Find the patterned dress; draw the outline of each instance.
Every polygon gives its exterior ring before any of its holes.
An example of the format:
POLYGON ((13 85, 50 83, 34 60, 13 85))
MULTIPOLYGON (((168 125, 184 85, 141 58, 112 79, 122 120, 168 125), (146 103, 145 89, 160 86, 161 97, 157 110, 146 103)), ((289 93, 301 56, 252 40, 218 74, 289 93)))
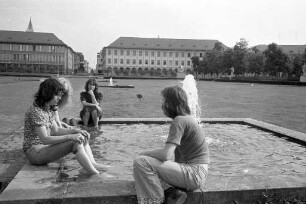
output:
POLYGON ((51 131, 52 122, 55 120, 55 111, 50 110, 46 109, 43 109, 39 107, 35 104, 34 104, 30 106, 30 108, 26 111, 25 116, 24 134, 23 149, 25 153, 31 146, 35 145, 39 145, 43 144, 40 140, 35 129, 35 127, 40 126, 45 126, 47 130, 47 134, 50 135, 52 134, 51 131))

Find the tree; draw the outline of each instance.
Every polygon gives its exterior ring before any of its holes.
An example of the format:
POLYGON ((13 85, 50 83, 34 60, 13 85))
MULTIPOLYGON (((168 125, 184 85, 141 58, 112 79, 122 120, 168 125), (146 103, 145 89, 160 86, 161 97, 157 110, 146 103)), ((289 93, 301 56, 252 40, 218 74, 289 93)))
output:
POLYGON ((288 63, 289 59, 287 55, 283 53, 283 52, 280 47, 279 49, 277 45, 278 44, 272 43, 268 45, 267 49, 263 52, 266 58, 264 69, 265 67, 265 72, 267 72, 273 76, 276 76, 277 72, 283 72, 288 73, 290 72, 289 69, 288 63))
POLYGON ((232 57, 233 62, 233 66, 235 69, 235 73, 237 74, 241 74, 245 73, 246 69, 246 58, 248 47, 248 42, 243 38, 241 38, 239 42, 238 41, 234 47, 233 52, 233 59, 232 57))
POLYGON ((198 56, 193 56, 192 58, 191 56, 192 66, 193 64, 193 69, 196 74, 196 77, 194 78, 197 78, 198 69, 200 65, 200 60, 198 56))
POLYGON ((291 74, 295 76, 296 77, 300 77, 300 76, 302 72, 302 67, 304 63, 303 60, 303 56, 298 55, 294 57, 292 61, 292 67, 291 74))
POLYGON ((222 43, 218 41, 218 42, 215 43, 214 46, 213 50, 216 50, 221 52, 222 50, 223 52, 223 48, 222 43))
POLYGON ((223 69, 228 71, 228 75, 230 70, 229 68, 233 67, 233 53, 234 53, 233 49, 227 49, 227 50, 223 52, 222 57, 222 65, 223 69))
POLYGON ((302 61, 304 65, 306 62, 306 49, 305 49, 302 55, 302 61))
POLYGON ((255 75, 259 75, 260 73, 264 71, 264 57, 262 53, 258 52, 259 53, 250 52, 248 55, 247 59, 248 63, 248 72, 253 73, 255 73, 255 75))
POLYGON ((216 50, 212 50, 211 52, 207 53, 206 54, 206 61, 208 69, 212 74, 215 73, 219 76, 219 74, 222 74, 224 72, 222 68, 222 53, 216 50))

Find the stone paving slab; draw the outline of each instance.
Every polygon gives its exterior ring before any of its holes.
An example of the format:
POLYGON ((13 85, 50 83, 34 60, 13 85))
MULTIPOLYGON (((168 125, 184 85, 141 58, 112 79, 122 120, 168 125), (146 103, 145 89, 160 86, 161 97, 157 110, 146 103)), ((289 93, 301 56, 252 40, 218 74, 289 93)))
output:
MULTIPOLYGON (((60 163, 49 166, 34 166, 26 164, 20 171, 0 196, 0 204, 13 203, 79 203, 137 203, 135 190, 134 181, 104 179, 102 175, 89 176, 85 178, 61 182, 57 182, 60 168, 60 163)), ((305 175, 301 175, 296 178, 294 186, 286 184, 286 176, 272 176, 264 178, 260 176, 227 177, 213 176, 209 176, 206 182, 206 187, 203 193, 199 191, 188 193, 188 203, 218 203, 217 201, 225 200, 230 201, 248 199, 263 199, 262 193, 269 192, 280 192, 296 196, 306 195, 306 180, 305 175)))

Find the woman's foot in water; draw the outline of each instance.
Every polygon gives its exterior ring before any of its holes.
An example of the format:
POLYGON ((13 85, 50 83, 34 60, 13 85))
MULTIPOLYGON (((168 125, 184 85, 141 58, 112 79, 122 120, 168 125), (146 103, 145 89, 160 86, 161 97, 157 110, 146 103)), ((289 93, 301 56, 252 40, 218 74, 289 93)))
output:
POLYGON ((90 173, 83 168, 82 167, 79 171, 80 174, 93 175, 99 174, 99 171, 98 171, 95 173, 90 173))
POLYGON ((98 126, 94 126, 93 129, 95 132, 102 133, 104 131, 98 126))
POLYGON ((96 163, 92 163, 95 168, 99 171, 107 171, 109 167, 110 168, 113 166, 107 165, 96 163))

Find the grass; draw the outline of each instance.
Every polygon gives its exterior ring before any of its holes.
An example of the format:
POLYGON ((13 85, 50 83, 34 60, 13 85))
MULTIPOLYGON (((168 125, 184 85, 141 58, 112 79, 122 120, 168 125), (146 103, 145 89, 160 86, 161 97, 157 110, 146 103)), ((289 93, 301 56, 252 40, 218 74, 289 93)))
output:
MULTIPOLYGON (((272 85, 206 81, 198 81, 197 84, 200 100, 202 113, 202 117, 210 118, 214 117, 219 118, 229 117, 234 118, 251 118, 306 133, 306 127, 304 123, 306 120, 306 87, 300 86, 272 85)), ((129 80, 117 79, 117 85, 134 85, 135 89, 115 89, 100 87, 99 89, 103 94, 103 100, 102 104, 103 112, 105 118, 123 118, 127 117, 136 118, 148 118, 165 117, 161 109, 161 97, 160 93, 164 87, 174 85, 180 84, 180 80, 129 80), (140 101, 139 95, 142 96, 140 101)), ((24 112, 33 101, 33 94, 37 91, 40 81, 18 81, 18 83, 10 83, 6 77, 0 77, 0 110, 3 115, 1 125, 7 125, 6 121, 16 120, 15 126, 22 126, 24 112)), ((70 78, 74 91, 72 99, 72 104, 61 110, 61 117, 79 117, 79 112, 82 108, 79 97, 80 92, 84 90, 84 85, 87 78, 70 78)), ((103 81, 98 79, 99 85, 106 85, 107 83, 103 81)), ((12 76, 11 81, 16 82, 12 76)))

